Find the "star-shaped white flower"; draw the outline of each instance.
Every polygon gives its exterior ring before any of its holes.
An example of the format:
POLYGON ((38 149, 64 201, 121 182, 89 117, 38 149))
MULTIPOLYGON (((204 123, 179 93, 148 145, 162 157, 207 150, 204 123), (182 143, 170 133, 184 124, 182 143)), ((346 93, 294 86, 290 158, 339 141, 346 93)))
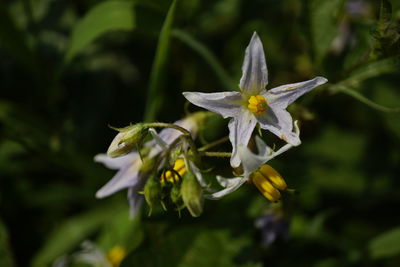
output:
POLYGON ((244 61, 242 68, 242 75, 239 86, 240 92, 235 91, 214 93, 186 92, 182 93, 187 100, 196 105, 220 114, 225 118, 232 118, 229 123, 229 137, 233 148, 231 160, 231 165, 235 167, 239 166, 241 162, 238 153, 238 149, 239 145, 247 146, 253 131, 258 122, 261 128, 270 131, 291 145, 296 146, 301 143, 298 135, 293 132, 293 123, 291 115, 286 110, 287 106, 293 102, 302 95, 316 87, 327 82, 327 78, 319 77, 306 81, 292 84, 283 85, 266 91, 265 88, 268 82, 268 73, 262 43, 256 32, 254 33, 250 42, 246 49, 244 61))
MULTIPOLYGON (((239 177, 229 178, 225 178, 221 176, 217 176, 217 180, 224 189, 220 191, 205 195, 206 198, 210 199, 215 200, 219 199, 228 194, 238 189, 243 184, 251 179, 251 174, 261 167, 260 166, 266 163, 274 158, 290 149, 290 148, 294 146, 289 143, 285 145, 278 150, 274 151, 268 146, 264 142, 258 135, 255 139, 258 154, 254 154, 248 147, 243 145, 239 145, 238 150, 238 156, 242 163, 243 167, 243 175, 239 177)), ((300 132, 296 120, 294 134, 299 135, 300 132)))

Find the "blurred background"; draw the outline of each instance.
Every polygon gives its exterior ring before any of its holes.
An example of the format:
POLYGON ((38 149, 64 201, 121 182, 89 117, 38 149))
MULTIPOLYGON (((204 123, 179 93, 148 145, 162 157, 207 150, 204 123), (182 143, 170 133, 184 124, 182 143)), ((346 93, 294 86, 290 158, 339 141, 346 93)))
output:
MULTIPOLYGON (((63 259, 82 250, 81 244, 86 240, 96 247, 99 254, 109 255, 116 247, 124 248, 123 266, 400 266, 400 84, 400 1, 354 0, 177 0, 96 1, 92 0, 9 0, 0 2, 0 266, 81 266, 85 263, 63 263, 63 259), (143 120, 173 122, 185 115, 183 91, 215 92, 237 90, 244 50, 255 30, 263 41, 269 73, 269 88, 322 76, 330 82, 315 89, 288 109, 302 124, 302 145, 273 160, 270 164, 283 175, 290 187, 299 190, 299 195, 286 197, 282 203, 272 205, 252 186, 248 185, 218 201, 206 201, 203 216, 193 219, 185 209, 180 216, 174 211, 155 211, 149 218, 147 206, 134 220, 129 220, 125 190, 101 201, 95 198, 95 192, 113 176, 114 172, 93 161, 94 155, 105 151, 115 134, 107 125, 120 127, 143 120)), ((210 142, 227 134, 226 121, 217 116, 211 120, 204 134, 210 142)), ((226 167, 228 160, 221 160, 216 163, 226 167)), ((231 147, 227 144, 220 149, 228 152, 231 147)))

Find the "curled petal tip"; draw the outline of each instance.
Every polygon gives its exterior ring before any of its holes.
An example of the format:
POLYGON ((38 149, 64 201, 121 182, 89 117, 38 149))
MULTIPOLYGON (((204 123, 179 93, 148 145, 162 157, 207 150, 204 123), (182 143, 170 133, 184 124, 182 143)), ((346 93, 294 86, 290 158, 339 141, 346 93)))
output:
POLYGON ((318 84, 320 84, 320 85, 325 83, 328 82, 328 79, 324 78, 326 77, 317 76, 316 79, 318 79, 318 84))

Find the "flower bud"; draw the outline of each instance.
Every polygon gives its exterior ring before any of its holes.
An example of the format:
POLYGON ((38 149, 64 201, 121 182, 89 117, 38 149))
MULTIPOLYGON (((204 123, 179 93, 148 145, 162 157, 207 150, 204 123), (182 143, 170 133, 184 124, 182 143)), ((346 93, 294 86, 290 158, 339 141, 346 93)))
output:
POLYGON ((140 145, 148 132, 148 127, 142 123, 137 123, 139 124, 131 125, 120 129, 114 128, 120 132, 115 136, 112 142, 107 151, 107 155, 113 158, 122 156, 140 147, 140 145))
POLYGON ((176 204, 178 207, 182 205, 182 200, 181 189, 180 184, 176 183, 172 186, 170 193, 170 196, 172 203, 176 204))
POLYGON ((197 217, 200 216, 203 210, 203 200, 202 189, 195 176, 192 172, 188 172, 184 175, 181 187, 181 192, 183 201, 190 213, 193 217, 197 217))
POLYGON ((147 203, 150 207, 150 213, 153 206, 154 205, 159 203, 161 199, 162 191, 161 185, 156 177, 156 175, 152 175, 147 181, 144 188, 144 193, 145 199, 147 203))

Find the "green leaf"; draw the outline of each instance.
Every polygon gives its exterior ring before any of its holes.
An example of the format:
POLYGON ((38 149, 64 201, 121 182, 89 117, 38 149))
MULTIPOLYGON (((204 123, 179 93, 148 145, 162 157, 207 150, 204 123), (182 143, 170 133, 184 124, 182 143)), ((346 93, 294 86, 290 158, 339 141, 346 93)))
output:
POLYGON ((36 57, 33 50, 31 46, 28 45, 27 39, 23 32, 18 29, 8 11, 8 7, 4 3, 0 3, 0 49, 4 49, 8 53, 12 55, 20 64, 28 69, 37 75, 38 70, 37 66, 36 57))
POLYGON ((11 252, 9 248, 9 239, 7 230, 5 226, 1 220, 0 221, 0 266, 14 266, 14 261, 13 261, 11 252))
POLYGON ((162 93, 165 75, 166 64, 167 62, 169 50, 171 36, 171 32, 172 24, 174 19, 177 0, 173 0, 168 12, 164 23, 162 27, 158 42, 155 58, 153 62, 150 79, 147 98, 145 114, 144 119, 145 122, 154 121, 156 117, 156 115, 160 108, 162 99, 162 93))
POLYGON ((375 259, 392 257, 400 254, 400 227, 397 227, 378 236, 371 240, 368 247, 371 257, 375 259))
POLYGON ((134 3, 130 1, 106 1, 97 5, 88 12, 76 25, 72 32, 69 47, 66 53, 65 60, 67 63, 74 57, 87 45, 98 37, 107 32, 113 30, 131 30, 135 28, 135 14, 133 9, 134 3))
POLYGON ((339 83, 342 84, 357 86, 361 82, 367 79, 390 73, 400 72, 400 56, 392 57, 376 61, 371 62, 365 65, 360 67, 354 71, 350 73, 349 78, 339 83))
POLYGON ((87 238, 92 233, 111 219, 110 214, 115 214, 121 208, 113 206, 103 207, 102 208, 87 212, 84 214, 70 219, 60 225, 50 236, 45 244, 33 260, 32 266, 35 267, 47 266, 57 258, 67 253, 76 246, 87 238))
POLYGON ((360 93, 354 90, 345 87, 341 87, 336 91, 344 93, 356 99, 370 107, 377 110, 384 112, 400 112, 400 107, 391 108, 380 105, 367 98, 360 93))
POLYGON ((320 64, 330 47, 332 42, 338 33, 338 24, 336 20, 338 14, 343 4, 343 0, 312 0, 310 8, 310 20, 311 32, 313 40, 312 44, 314 49, 316 63, 320 64))
POLYGON ((355 98, 361 102, 377 110, 385 112, 400 112, 400 107, 389 108, 375 103, 353 89, 361 86, 364 81, 370 78, 377 77, 381 75, 400 72, 400 56, 396 56, 372 62, 360 67, 349 74, 349 78, 345 79, 338 83, 332 85, 328 88, 333 92, 341 92, 351 96, 355 98))
POLYGON ((209 65, 219 79, 222 85, 226 90, 231 91, 236 89, 237 85, 233 82, 231 78, 221 65, 216 58, 208 48, 204 45, 195 39, 185 31, 175 29, 172 31, 172 35, 190 47, 202 57, 209 65))
POLYGON ((122 246, 129 252, 136 248, 143 240, 144 236, 141 225, 141 218, 139 213, 133 219, 129 219, 129 209, 124 209, 120 212, 115 214, 109 223, 105 225, 96 243, 102 247, 105 252, 116 246, 122 246))

